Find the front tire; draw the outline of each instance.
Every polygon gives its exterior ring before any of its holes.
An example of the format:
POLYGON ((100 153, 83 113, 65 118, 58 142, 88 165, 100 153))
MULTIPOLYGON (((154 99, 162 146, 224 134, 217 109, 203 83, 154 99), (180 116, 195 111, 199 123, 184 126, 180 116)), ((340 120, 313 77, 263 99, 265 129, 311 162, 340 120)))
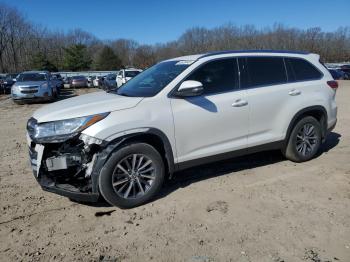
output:
POLYGON ((322 129, 320 124, 313 116, 308 116, 301 119, 294 127, 291 133, 286 147, 283 151, 286 158, 294 162, 302 162, 307 161, 313 158, 317 153, 320 147, 322 138, 322 129))
POLYGON ((145 143, 136 143, 126 145, 114 152, 107 161, 101 171, 99 178, 99 186, 101 194, 109 204, 123 208, 132 208, 138 206, 147 202, 157 194, 161 188, 163 183, 165 174, 164 165, 162 158, 158 151, 150 145, 145 143))

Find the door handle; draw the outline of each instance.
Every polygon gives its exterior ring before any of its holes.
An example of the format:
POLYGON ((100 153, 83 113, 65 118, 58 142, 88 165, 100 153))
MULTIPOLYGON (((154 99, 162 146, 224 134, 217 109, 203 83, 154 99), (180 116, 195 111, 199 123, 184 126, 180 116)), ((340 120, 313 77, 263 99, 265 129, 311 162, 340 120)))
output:
POLYGON ((232 105, 232 107, 240 107, 248 105, 248 102, 244 100, 240 99, 237 99, 232 105))
POLYGON ((290 90, 288 94, 292 96, 296 96, 301 94, 301 91, 296 89, 292 89, 291 92, 290 90))

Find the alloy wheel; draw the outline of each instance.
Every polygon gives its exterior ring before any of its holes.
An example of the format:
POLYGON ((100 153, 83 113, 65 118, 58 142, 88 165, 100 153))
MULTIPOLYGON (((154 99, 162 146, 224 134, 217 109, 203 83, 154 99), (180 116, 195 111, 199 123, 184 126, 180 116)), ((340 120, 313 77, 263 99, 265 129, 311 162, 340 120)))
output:
POLYGON ((317 135, 315 130, 315 126, 310 123, 305 123, 299 130, 296 137, 296 149, 298 153, 304 156, 307 156, 312 153, 317 145, 318 136, 317 135))
POLYGON ((148 192, 152 186, 156 177, 155 174, 155 167, 153 161, 144 154, 133 154, 129 155, 118 162, 113 172, 112 179, 112 183, 114 191, 121 197, 125 199, 133 199, 140 198, 148 192))

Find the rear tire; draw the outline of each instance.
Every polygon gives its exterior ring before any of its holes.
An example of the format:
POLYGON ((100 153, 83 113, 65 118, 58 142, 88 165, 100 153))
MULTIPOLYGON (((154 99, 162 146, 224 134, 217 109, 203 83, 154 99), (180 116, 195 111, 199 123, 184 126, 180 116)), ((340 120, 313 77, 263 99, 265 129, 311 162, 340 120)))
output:
POLYGON ((317 153, 320 147, 322 138, 322 129, 320 123, 314 117, 310 116, 306 116, 297 122, 292 131, 289 137, 288 142, 286 146, 282 151, 286 158, 294 162, 302 162, 307 161, 313 158, 317 153))
POLYGON ((147 202, 157 194, 161 188, 163 183, 165 174, 164 165, 162 158, 158 151, 149 144, 141 143, 133 143, 124 146, 113 153, 102 168, 99 178, 99 186, 101 194, 109 204, 123 208, 132 208, 138 206, 147 202))

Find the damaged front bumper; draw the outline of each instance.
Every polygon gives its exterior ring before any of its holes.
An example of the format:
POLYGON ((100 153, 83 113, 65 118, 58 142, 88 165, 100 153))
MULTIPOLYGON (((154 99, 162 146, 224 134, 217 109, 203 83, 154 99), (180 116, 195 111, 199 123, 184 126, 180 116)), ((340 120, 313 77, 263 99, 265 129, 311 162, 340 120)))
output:
POLYGON ((107 156, 103 143, 96 144, 96 139, 88 139, 82 135, 74 137, 62 143, 55 143, 39 144, 32 140, 28 133, 27 140, 29 147, 29 153, 33 174, 43 190, 54 193, 79 201, 94 202, 98 201, 100 195, 98 188, 98 176, 101 169, 107 156))

